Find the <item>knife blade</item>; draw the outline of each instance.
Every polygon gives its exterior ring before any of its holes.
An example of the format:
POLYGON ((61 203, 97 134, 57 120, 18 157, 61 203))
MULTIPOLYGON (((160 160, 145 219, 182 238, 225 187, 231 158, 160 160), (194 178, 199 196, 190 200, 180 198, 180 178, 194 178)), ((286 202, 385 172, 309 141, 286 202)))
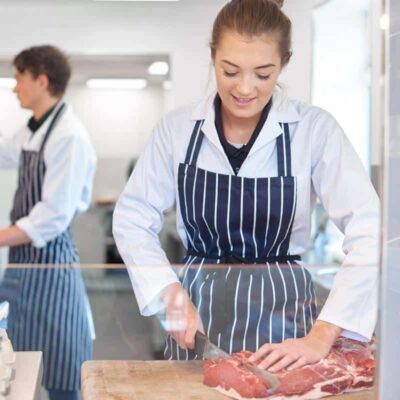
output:
MULTIPOLYGON (((233 359, 230 355, 211 342, 210 341, 207 336, 198 331, 197 331, 195 335, 195 345, 194 350, 198 357, 210 360, 225 359, 233 359)), ((272 374, 267 371, 250 364, 242 364, 239 366, 251 372, 268 385, 268 393, 271 394, 276 390, 280 383, 278 378, 272 374)))

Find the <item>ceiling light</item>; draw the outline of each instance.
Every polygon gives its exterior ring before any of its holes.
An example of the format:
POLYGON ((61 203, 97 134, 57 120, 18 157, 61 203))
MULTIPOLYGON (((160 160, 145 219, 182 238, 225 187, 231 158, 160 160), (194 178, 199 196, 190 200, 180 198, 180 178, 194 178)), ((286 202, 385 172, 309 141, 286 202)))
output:
POLYGON ((0 88, 5 89, 12 89, 14 88, 16 84, 16 80, 13 78, 7 78, 4 77, 0 78, 0 88))
POLYGON ((169 66, 167 62, 161 61, 156 61, 158 62, 154 62, 149 66, 148 71, 148 73, 151 75, 167 75, 169 71, 169 66))
POLYGON ((90 79, 86 82, 86 86, 91 89, 144 89, 147 85, 147 81, 144 79, 110 79, 103 78, 99 79, 90 79))
POLYGON ((93 1, 102 2, 176 2, 181 0, 95 0, 93 1))

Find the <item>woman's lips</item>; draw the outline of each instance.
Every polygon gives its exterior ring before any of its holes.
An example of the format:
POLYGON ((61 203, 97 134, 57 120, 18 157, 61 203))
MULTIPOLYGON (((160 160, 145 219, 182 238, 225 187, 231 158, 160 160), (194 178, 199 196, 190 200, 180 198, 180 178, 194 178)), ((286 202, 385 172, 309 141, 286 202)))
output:
POLYGON ((240 107, 245 107, 251 104, 255 99, 256 98, 243 98, 237 97, 233 95, 232 96, 233 98, 236 105, 237 105, 240 107))

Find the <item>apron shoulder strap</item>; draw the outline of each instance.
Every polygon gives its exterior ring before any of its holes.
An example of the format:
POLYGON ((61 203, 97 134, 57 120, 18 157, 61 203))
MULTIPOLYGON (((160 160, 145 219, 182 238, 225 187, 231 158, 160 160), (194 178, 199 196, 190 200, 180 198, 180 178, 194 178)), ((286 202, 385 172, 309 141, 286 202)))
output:
POLYGON ((192 165, 196 165, 202 141, 204 134, 201 129, 204 122, 204 120, 197 120, 193 130, 187 150, 186 154, 185 163, 186 164, 192 165))
POLYGON ((288 123, 280 123, 281 127, 283 127, 284 131, 276 140, 277 148, 277 156, 278 172, 278 176, 284 177, 288 177, 292 176, 291 163, 291 148, 289 127, 288 123))
POLYGON ((65 103, 62 103, 55 113, 54 117, 52 119, 43 139, 39 152, 42 153, 49 138, 51 133, 53 130, 56 124, 59 120, 62 114, 65 109, 66 108, 65 103))

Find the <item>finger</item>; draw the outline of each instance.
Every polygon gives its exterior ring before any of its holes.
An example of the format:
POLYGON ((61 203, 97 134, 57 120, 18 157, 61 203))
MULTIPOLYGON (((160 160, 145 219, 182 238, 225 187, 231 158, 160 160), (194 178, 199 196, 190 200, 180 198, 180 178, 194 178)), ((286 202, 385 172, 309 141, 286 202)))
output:
POLYGON ((191 318, 188 322, 187 331, 186 329, 185 336, 185 344, 187 348, 192 349, 194 348, 194 338, 197 330, 198 322, 197 317, 195 318, 191 318))
POLYGON ((270 366, 269 371, 274 373, 279 371, 282 369, 287 367, 292 364, 298 360, 299 360, 300 356, 296 354, 290 353, 292 354, 288 354, 282 358, 282 359, 277 362, 271 367, 270 366))
POLYGON ((283 353, 282 350, 274 350, 257 366, 263 369, 267 369, 274 364, 279 360, 287 354, 285 353, 283 353))
POLYGON ((264 358, 267 354, 276 349, 278 345, 276 344, 265 344, 259 349, 249 357, 248 361, 250 362, 254 362, 260 360, 258 359, 264 358))
POLYGON ((180 348, 179 343, 179 339, 178 335, 176 331, 169 331, 168 333, 170 337, 174 340, 178 347, 179 346, 180 348))
POLYGON ((170 333, 180 348, 181 347, 182 349, 186 349, 185 340, 186 325, 187 323, 183 314, 179 312, 176 312, 171 314, 171 318, 169 319, 170 333))
POLYGON ((167 331, 175 331, 184 330, 185 328, 184 314, 178 309, 171 309, 167 314, 166 323, 166 327, 167 331))
POLYGON ((293 370, 300 368, 308 364, 308 362, 306 358, 304 357, 302 357, 299 359, 294 363, 288 367, 288 370, 292 371, 293 370))
POLYGON ((181 314, 180 319, 180 328, 178 334, 180 345, 181 348, 186 349, 187 349, 186 340, 186 334, 190 321, 188 320, 188 316, 184 314, 181 314))
POLYGON ((205 334, 205 331, 204 326, 201 319, 200 314, 198 317, 198 323, 197 328, 201 333, 205 334))
POLYGON ((169 334, 175 341, 178 346, 183 349, 186 349, 184 338, 184 336, 182 336, 182 332, 180 331, 171 331, 169 334))

